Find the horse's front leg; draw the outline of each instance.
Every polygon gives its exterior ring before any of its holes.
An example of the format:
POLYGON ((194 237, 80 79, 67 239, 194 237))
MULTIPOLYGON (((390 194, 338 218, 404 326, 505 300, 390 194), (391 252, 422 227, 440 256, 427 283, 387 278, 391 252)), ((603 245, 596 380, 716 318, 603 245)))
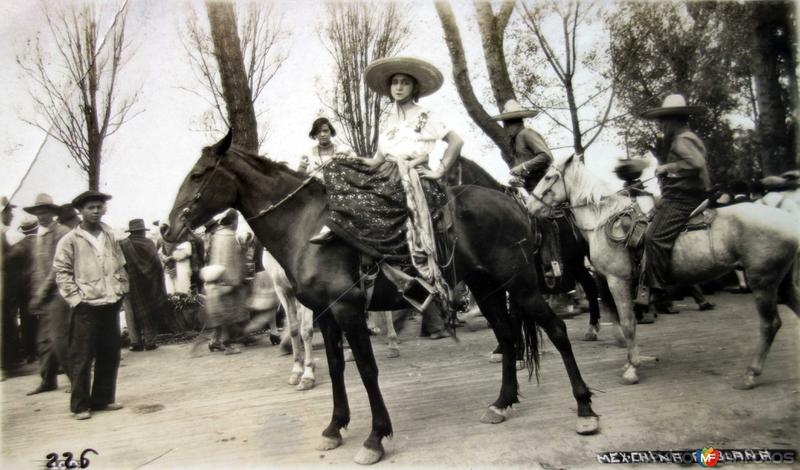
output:
POLYGON ((318 444, 317 449, 322 451, 329 450, 339 447, 343 442, 340 430, 349 424, 350 413, 345 384, 344 376, 345 364, 342 343, 342 332, 331 313, 327 312, 319 316, 319 325, 323 336, 331 381, 333 398, 333 414, 329 424, 322 433, 322 441, 318 444))
POLYGON ((300 382, 297 387, 298 390, 308 390, 313 388, 315 384, 315 366, 312 354, 313 328, 313 312, 304 306, 298 304, 298 308, 300 323, 300 332, 303 342, 304 353, 303 370, 300 382))
POLYGON ((397 333, 394 326, 393 317, 393 311, 384 311, 383 314, 385 318, 386 328, 387 333, 388 347, 387 358, 395 358, 400 356, 400 352, 398 344, 399 342, 397 333))
POLYGON ((275 282, 275 293, 285 312, 288 325, 293 357, 293 365, 287 384, 295 386, 300 383, 303 367, 300 338, 299 333, 299 323, 297 317, 297 307, 299 303, 295 297, 294 292, 275 282))
POLYGON ((391 421, 378 384, 378 369, 371 343, 365 317, 361 310, 356 307, 346 308, 341 301, 336 307, 334 314, 342 328, 352 351, 360 375, 368 395, 372 416, 372 430, 355 457, 355 462, 359 464, 372 464, 380 461, 384 454, 382 442, 383 437, 391 437, 393 433, 391 421))
POLYGON ((608 276, 607 279, 609 288, 616 304, 619 316, 619 322, 622 333, 627 349, 627 362, 624 368, 622 377, 620 382, 625 385, 637 384, 639 380, 638 373, 638 369, 642 361, 640 356, 638 344, 636 340, 636 321, 631 294, 631 286, 629 280, 615 276, 608 276))

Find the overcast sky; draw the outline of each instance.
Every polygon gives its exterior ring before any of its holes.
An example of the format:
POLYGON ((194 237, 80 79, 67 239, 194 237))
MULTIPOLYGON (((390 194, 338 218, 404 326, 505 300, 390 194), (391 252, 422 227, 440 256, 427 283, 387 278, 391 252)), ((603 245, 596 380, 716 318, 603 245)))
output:
MULTIPOLYGON (((135 109, 139 114, 106 141, 101 174, 101 190, 113 194, 106 220, 116 227, 125 226, 130 218, 163 219, 171 207, 180 182, 199 156, 200 148, 213 142, 211 138, 197 129, 196 120, 207 108, 206 102, 179 87, 197 87, 180 37, 189 7, 196 9, 201 20, 206 21, 203 3, 172 0, 129 0, 128 34, 134 51, 120 77, 120 93, 141 89, 141 97, 135 109)), ((2 37, 7 39, 0 44, 0 83, 6 84, 0 119, 0 194, 11 195, 18 189, 12 201, 19 206, 29 205, 38 192, 47 192, 62 204, 86 188, 85 177, 77 171, 65 147, 52 139, 46 139, 44 132, 23 122, 20 117, 34 117, 27 83, 22 78, 14 56, 25 49, 26 40, 41 32, 44 38, 48 35, 40 2, 2 2, 2 37), (29 176, 22 177, 35 158, 29 176)), ((270 132, 261 152, 295 166, 299 158, 312 144, 306 133, 321 108, 316 87, 333 82, 331 62, 320 41, 318 31, 325 18, 325 9, 318 0, 276 0, 276 10, 284 15, 284 25, 290 34, 280 47, 288 51, 288 58, 264 93, 270 132)), ((439 93, 421 100, 421 104, 440 113, 445 121, 466 140, 463 154, 477 161, 502 182, 509 175, 499 153, 469 119, 458 97, 453 84, 449 57, 432 0, 405 2, 412 19, 412 41, 402 55, 412 55, 430 61, 442 70, 446 82, 439 93)), ((478 91, 483 97, 485 68, 471 1, 451 0, 460 25, 470 67, 478 91)), ((614 159, 625 154, 609 143, 613 134, 607 130, 607 138, 590 149, 586 159, 598 173, 608 177, 614 159)), ((569 146, 569 135, 545 135, 551 147, 569 146)), ((527 121, 531 127, 545 127, 543 116, 527 121)), ((497 107, 488 100, 483 105, 493 114, 497 107)), ((589 43, 603 39, 586 35, 581 39, 589 43)), ((15 224, 22 218, 22 210, 17 210, 15 224)), ((111 19, 109 14, 101 31, 105 31, 111 19)), ((442 148, 431 159, 438 162, 442 148)))

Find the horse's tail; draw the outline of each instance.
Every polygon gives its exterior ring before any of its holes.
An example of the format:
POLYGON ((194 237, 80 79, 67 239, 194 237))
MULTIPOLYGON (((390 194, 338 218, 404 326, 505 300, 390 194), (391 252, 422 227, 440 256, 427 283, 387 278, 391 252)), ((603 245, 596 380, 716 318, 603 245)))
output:
POLYGON ((512 315, 519 319, 522 319, 521 328, 520 346, 524 362, 529 375, 529 380, 535 375, 538 385, 539 381, 539 369, 540 357, 539 346, 541 339, 541 332, 533 318, 528 315, 525 315, 512 303, 511 307, 512 315))
POLYGON ((800 317, 800 253, 797 253, 789 270, 782 280, 779 289, 779 298, 781 302, 786 304, 790 308, 800 317))

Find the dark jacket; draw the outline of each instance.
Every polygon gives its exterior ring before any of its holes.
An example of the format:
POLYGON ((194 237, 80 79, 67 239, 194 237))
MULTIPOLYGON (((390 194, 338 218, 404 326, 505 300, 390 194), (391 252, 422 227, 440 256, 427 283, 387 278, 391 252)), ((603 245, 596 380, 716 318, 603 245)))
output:
POLYGON ((662 195, 695 193, 704 195, 710 188, 710 180, 706 162, 706 148, 698 136, 688 129, 684 129, 676 134, 670 142, 666 157, 662 157, 663 166, 667 173, 658 177, 662 195))

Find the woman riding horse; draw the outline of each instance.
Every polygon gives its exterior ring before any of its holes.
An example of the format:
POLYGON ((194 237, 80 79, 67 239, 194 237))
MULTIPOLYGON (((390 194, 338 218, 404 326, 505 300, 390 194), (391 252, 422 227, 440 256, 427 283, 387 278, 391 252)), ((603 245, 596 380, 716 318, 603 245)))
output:
MULTIPOLYGON (((330 237, 332 229, 354 243, 366 253, 379 258, 395 255, 407 244, 411 262, 446 312, 450 310, 451 294, 438 263, 431 212, 443 207, 447 200, 443 189, 437 183, 459 154, 464 141, 437 118, 436 113, 417 104, 419 98, 433 93, 441 87, 444 77, 433 64, 414 58, 397 57, 376 60, 365 69, 365 81, 372 90, 391 99, 394 104, 381 124, 377 151, 373 159, 336 154, 337 164, 326 167, 326 182, 331 213, 327 226, 310 241, 323 244, 330 237), (440 138, 448 144, 442 159, 442 168, 433 172, 428 165, 429 156, 440 138)), ((445 336, 441 331, 429 331, 432 337, 445 336)), ((427 302, 423 302, 418 308, 425 310, 427 302)))

